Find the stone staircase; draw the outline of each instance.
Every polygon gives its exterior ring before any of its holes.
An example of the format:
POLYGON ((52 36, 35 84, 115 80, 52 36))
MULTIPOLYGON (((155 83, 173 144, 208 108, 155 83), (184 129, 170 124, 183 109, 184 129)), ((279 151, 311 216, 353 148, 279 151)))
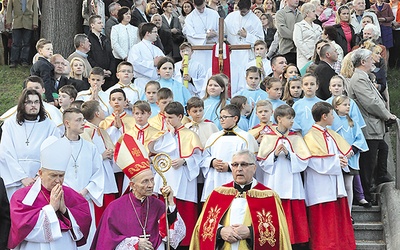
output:
POLYGON ((355 236, 357 248, 355 249, 366 250, 386 250, 386 245, 385 241, 384 228, 382 223, 381 212, 381 206, 374 206, 370 208, 365 208, 360 206, 354 205, 352 208, 352 216, 355 222, 354 227, 355 236))

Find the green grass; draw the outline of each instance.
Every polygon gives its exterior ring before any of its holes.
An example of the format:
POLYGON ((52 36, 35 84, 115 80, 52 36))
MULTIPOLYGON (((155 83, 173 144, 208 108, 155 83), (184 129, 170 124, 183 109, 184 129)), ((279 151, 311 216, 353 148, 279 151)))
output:
POLYGON ((0 115, 9 109, 17 104, 18 98, 23 88, 23 82, 25 78, 29 76, 29 68, 19 67, 15 69, 11 69, 5 65, 0 67, 0 115))

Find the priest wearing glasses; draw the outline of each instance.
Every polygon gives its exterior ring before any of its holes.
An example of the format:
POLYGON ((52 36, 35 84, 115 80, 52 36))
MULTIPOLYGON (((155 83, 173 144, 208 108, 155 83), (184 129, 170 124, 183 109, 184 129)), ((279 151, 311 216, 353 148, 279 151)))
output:
POLYGON ((162 193, 168 194, 168 212, 165 214, 166 206, 163 202, 153 195, 154 181, 154 175, 150 167, 150 163, 145 148, 130 135, 126 134, 119 139, 116 145, 114 157, 116 163, 130 180, 130 184, 131 192, 110 203, 103 214, 97 229, 91 248, 92 250, 127 249, 150 250, 162 250, 166 249, 165 243, 167 233, 166 229, 170 231, 170 246, 175 249, 185 236, 186 232, 185 224, 178 213, 174 202, 173 191, 170 186, 164 186, 161 190, 162 193), (169 223, 167 228, 165 215, 169 223))
POLYGON ((291 249, 291 245, 286 220, 279 196, 275 192, 256 181, 253 177, 256 170, 256 163, 254 154, 248 150, 241 150, 233 155, 231 165, 232 169, 233 181, 215 189, 208 198, 205 204, 195 227, 191 242, 190 249, 226 249, 239 250, 252 249, 256 250, 267 249, 291 249))

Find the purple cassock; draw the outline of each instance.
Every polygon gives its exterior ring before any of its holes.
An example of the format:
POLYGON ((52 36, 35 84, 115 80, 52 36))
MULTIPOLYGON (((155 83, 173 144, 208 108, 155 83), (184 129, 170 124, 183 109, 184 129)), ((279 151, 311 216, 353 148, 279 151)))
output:
MULTIPOLYGON (((12 249, 18 246, 28 235, 32 231, 38 220, 40 212, 44 206, 49 205, 50 193, 47 189, 41 186, 41 190, 31 206, 23 204, 22 202, 32 186, 28 186, 15 192, 10 201, 10 207, 11 227, 8 244, 8 248, 12 249)), ((75 219, 80 228, 80 230, 84 236, 81 240, 77 241, 77 247, 86 244, 86 240, 89 232, 91 221, 91 216, 88 202, 78 193, 69 187, 63 186, 64 197, 65 205, 75 219)), ((62 231, 67 231, 71 229, 71 221, 65 216, 58 211, 56 212, 60 225, 62 231)))
POLYGON ((159 221, 165 212, 165 204, 157 198, 153 196, 148 197, 142 202, 135 197, 131 192, 110 203, 103 214, 97 229, 91 248, 93 250, 103 250, 115 249, 124 239, 132 237, 140 237, 143 233, 142 225, 145 226, 145 231, 147 235, 150 234, 149 239, 154 249, 157 249, 162 243, 162 237, 160 234, 160 228, 164 228, 159 225, 159 221), (135 205, 136 213, 133 207, 135 205), (139 216, 140 222, 137 220, 139 216), (147 216, 147 224, 145 222, 147 216), (149 212, 147 209, 148 206, 149 212))

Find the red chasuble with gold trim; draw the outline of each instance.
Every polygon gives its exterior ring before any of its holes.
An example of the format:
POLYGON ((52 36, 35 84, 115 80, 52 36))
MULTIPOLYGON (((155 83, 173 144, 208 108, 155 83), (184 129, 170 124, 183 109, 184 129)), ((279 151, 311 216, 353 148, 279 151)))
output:
POLYGON ((216 245, 217 230, 223 219, 227 215, 233 200, 241 195, 247 202, 253 228, 253 250, 278 249, 291 249, 290 240, 286 221, 279 197, 275 192, 259 183, 255 187, 244 193, 240 194, 237 190, 233 188, 233 182, 232 182, 215 189, 210 196, 204 205, 203 210, 197 223, 192 238, 190 249, 215 249, 216 245))

